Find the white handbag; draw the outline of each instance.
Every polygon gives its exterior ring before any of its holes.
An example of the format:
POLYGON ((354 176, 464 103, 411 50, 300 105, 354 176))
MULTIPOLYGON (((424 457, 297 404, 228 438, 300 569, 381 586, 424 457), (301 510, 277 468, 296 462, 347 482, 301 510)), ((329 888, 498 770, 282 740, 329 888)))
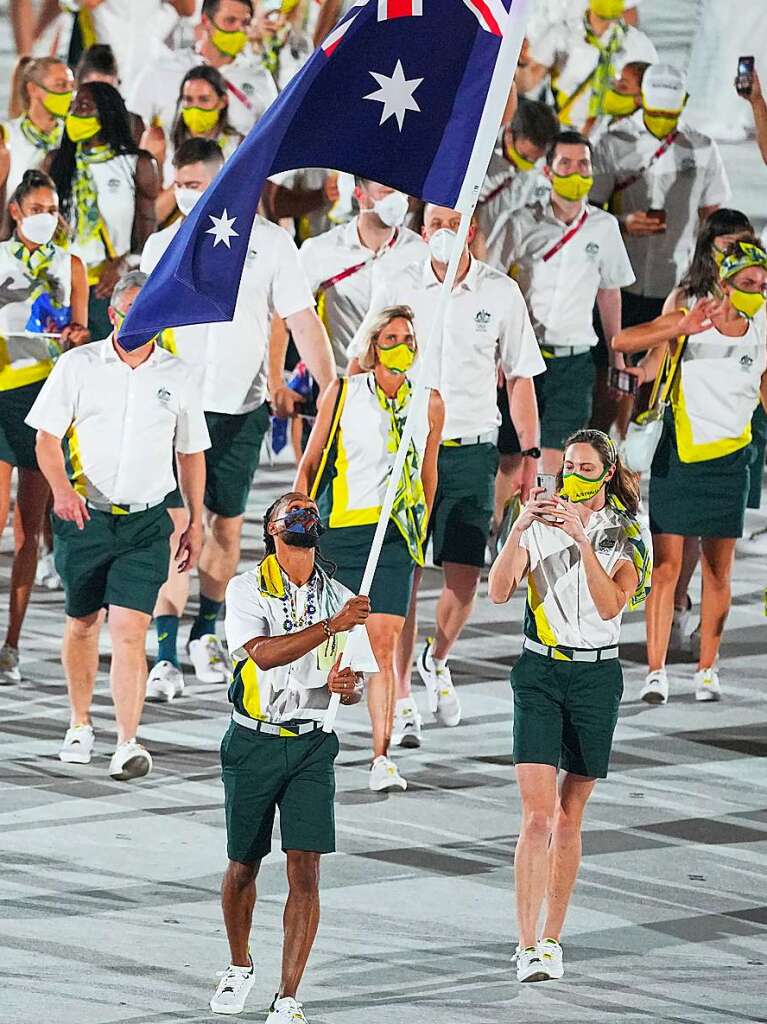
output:
POLYGON ((621 459, 630 471, 637 473, 646 473, 650 471, 655 454, 663 434, 665 412, 669 405, 671 391, 680 366, 688 338, 680 338, 673 360, 668 354, 656 379, 648 409, 634 418, 629 424, 626 436, 620 446, 621 459))

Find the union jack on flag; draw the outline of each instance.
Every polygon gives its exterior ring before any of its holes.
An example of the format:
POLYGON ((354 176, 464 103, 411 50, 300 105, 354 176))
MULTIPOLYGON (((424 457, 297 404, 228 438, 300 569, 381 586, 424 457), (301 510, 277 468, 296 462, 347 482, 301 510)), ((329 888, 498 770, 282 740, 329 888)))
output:
POLYGON ((410 195, 466 213, 473 208, 491 154, 519 52, 529 0, 358 0, 254 127, 183 224, 137 298, 121 331, 121 343, 136 347, 164 328, 232 319, 252 226, 265 180, 278 172, 307 167, 333 168, 388 185, 410 195), (480 159, 478 137, 487 151, 480 159))

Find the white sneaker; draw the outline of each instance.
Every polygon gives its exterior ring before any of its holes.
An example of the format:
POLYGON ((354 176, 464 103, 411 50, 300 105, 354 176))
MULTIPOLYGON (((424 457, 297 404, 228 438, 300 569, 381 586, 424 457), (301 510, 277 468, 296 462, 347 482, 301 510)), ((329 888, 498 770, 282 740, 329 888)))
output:
POLYGON ((669 688, 667 674, 665 668, 648 673, 646 677, 645 683, 640 693, 640 699, 648 704, 657 705, 664 705, 668 702, 669 688))
POLYGON ((254 968, 252 964, 249 968, 231 965, 224 971, 217 973, 221 979, 214 995, 211 999, 209 1004, 212 1011, 219 1014, 236 1014, 243 1011, 247 997, 252 989, 255 978, 254 968))
POLYGON ((205 683, 228 682, 229 674, 227 656, 222 644, 218 637, 213 634, 208 634, 189 642, 188 650, 198 681, 205 683))
POLYGON ((59 753, 59 758, 63 763, 86 764, 90 763, 95 740, 95 734, 91 725, 77 725, 68 729, 59 753))
POLYGON ((721 691, 717 668, 711 667, 696 672, 694 677, 695 685, 695 700, 701 702, 708 702, 719 701, 721 698, 721 691))
POLYGON ((450 670, 447 665, 443 668, 439 669, 434 666, 430 653, 432 638, 428 638, 417 664, 419 674, 426 687, 431 713, 440 724, 450 727, 455 727, 461 722, 461 709, 460 702, 452 682, 450 670))
POLYGON ((308 1024, 307 1019, 303 1012, 302 1004, 292 997, 285 997, 281 998, 275 998, 265 1024, 308 1024))
POLYGON ((383 754, 374 759, 371 766, 369 777, 369 787, 371 791, 378 792, 399 788, 403 791, 407 789, 407 781, 401 776, 395 763, 383 754))
POLYGON ((673 616, 669 645, 669 649, 677 651, 683 650, 688 641, 690 631, 691 603, 688 597, 688 605, 684 608, 675 608, 673 616))
POLYGON ((147 681, 146 694, 146 700, 150 702, 169 702, 183 694, 184 690, 184 681, 182 671, 170 661, 165 660, 156 663, 149 674, 147 681))
POLYGON ((420 748, 421 742, 422 720, 414 700, 412 697, 397 700, 391 740, 392 745, 407 748, 420 748))
POLYGON ((557 980, 562 978, 564 973, 563 956, 563 951, 560 943, 556 940, 549 938, 541 940, 538 944, 538 953, 549 975, 552 980, 557 980))
POLYGON ((116 780, 125 781, 146 776, 151 772, 153 764, 151 754, 134 738, 124 743, 118 745, 110 761, 109 775, 116 780))
POLYGON ((522 949, 518 946, 512 959, 516 961, 517 981, 522 982, 537 982, 549 980, 551 976, 539 953, 537 945, 522 949))
POLYGON ((0 685, 13 685, 21 682, 21 675, 19 667, 19 657, 18 650, 11 647, 6 643, 0 650, 0 685))
POLYGON ((38 559, 35 580, 36 584, 52 591, 62 589, 62 582, 60 576, 56 570, 53 552, 48 552, 38 559))

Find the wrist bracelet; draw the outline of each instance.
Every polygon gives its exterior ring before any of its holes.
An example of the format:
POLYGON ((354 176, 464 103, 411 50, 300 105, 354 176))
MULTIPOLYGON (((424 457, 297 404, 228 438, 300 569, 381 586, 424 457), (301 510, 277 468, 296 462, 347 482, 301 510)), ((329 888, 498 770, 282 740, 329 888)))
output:
POLYGON ((325 618, 327 619, 322 620, 322 624, 323 630, 325 634, 328 639, 332 637, 334 633, 330 624, 330 618, 325 618))

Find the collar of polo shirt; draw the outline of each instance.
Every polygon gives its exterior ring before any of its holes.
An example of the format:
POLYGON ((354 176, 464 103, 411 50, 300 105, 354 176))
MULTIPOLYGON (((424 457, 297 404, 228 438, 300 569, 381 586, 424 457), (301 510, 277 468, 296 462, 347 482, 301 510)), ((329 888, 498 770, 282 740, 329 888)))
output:
MULTIPOLYGON (((468 290, 476 290, 478 285, 479 263, 470 253, 470 263, 468 272, 458 285, 459 288, 465 288, 468 290)), ((423 284, 425 288, 441 286, 442 282, 437 278, 432 266, 431 257, 427 257, 424 263, 422 279, 423 284)))

